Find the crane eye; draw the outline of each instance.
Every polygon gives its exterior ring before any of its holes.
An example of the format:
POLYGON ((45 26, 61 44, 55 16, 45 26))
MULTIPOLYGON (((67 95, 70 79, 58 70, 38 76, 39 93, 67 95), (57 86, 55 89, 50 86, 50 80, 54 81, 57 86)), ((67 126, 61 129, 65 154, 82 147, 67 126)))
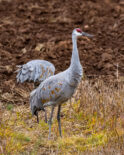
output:
POLYGON ((80 33, 82 33, 81 29, 77 28, 76 31, 80 33))

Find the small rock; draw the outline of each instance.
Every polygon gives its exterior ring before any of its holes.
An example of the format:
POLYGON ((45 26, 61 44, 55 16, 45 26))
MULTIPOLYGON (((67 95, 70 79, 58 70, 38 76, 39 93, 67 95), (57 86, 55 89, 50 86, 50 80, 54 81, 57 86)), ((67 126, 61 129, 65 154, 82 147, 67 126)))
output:
POLYGON ((84 27, 85 30, 88 30, 89 28, 88 24, 87 26, 86 24, 84 27))
POLYGON ((6 65, 6 69, 8 73, 11 73, 13 70, 12 66, 8 65, 7 67, 6 65))
POLYGON ((115 23, 114 22, 113 29, 115 29, 119 26, 117 25, 119 24, 115 23))
POLYGON ((26 48, 24 48, 21 50, 24 55, 27 51, 26 48))
POLYGON ((39 43, 36 47, 35 50, 37 51, 41 51, 42 48, 44 48, 44 44, 39 43))

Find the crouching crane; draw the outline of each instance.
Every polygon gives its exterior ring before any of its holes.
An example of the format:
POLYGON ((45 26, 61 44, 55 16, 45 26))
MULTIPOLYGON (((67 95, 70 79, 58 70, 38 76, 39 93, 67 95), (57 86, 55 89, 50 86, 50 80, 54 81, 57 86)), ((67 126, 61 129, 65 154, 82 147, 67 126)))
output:
POLYGON ((49 137, 47 138, 50 138, 51 134, 51 127, 53 114, 55 106, 58 106, 57 121, 58 119, 59 133, 61 137, 62 135, 61 131, 60 112, 62 103, 66 102, 67 100, 71 98, 75 91, 83 75, 82 66, 80 62, 77 46, 77 37, 80 36, 84 36, 91 37, 94 35, 91 35, 82 31, 81 29, 77 28, 73 30, 72 35, 73 50, 72 53, 71 63, 68 69, 55 75, 48 78, 40 84, 38 88, 32 91, 30 95, 30 105, 32 113, 33 116, 37 111, 42 110, 44 110, 45 107, 50 106, 52 107, 50 117, 48 122, 49 126, 49 137))
MULTIPOLYGON (((29 81, 33 81, 36 89, 37 84, 38 82, 38 84, 42 82, 49 77, 53 75, 54 75, 55 71, 55 68, 53 64, 47 61, 43 60, 33 60, 31 61, 30 61, 27 63, 26 64, 17 66, 18 67, 17 74, 16 79, 17 77, 17 82, 24 83, 22 82, 29 81)), ((38 113, 36 111, 35 115, 37 116, 37 122, 39 123, 38 113)), ((45 110, 44 109, 45 113, 45 122, 47 122, 47 115, 45 110)))
POLYGON ((30 61, 27 63, 23 65, 18 65, 17 68, 18 66, 17 74, 16 79, 17 77, 17 82, 24 83, 22 82, 29 81, 33 81, 34 83, 36 82, 40 82, 40 83, 44 81, 47 78, 53 75, 54 75, 55 69, 54 65, 51 63, 45 60, 33 60, 31 61, 30 61))

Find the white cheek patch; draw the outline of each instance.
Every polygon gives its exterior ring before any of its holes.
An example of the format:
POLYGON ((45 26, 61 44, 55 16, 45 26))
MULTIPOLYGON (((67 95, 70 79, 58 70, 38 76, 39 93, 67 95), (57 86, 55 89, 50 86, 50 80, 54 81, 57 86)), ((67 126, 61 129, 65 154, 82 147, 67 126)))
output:
POLYGON ((76 35, 79 36, 83 35, 81 33, 76 31, 76 35))

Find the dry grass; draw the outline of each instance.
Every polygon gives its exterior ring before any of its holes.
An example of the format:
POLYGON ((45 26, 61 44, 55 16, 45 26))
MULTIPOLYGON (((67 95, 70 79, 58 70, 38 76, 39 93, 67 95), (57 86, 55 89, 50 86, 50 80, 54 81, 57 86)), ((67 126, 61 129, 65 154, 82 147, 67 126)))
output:
MULTIPOLYGON (((80 85, 77 91, 72 99, 62 106, 62 130, 63 136, 62 140, 59 136, 57 122, 55 116, 54 118, 52 128, 52 138, 48 142, 48 125, 44 123, 44 116, 43 112, 40 116, 40 122, 38 125, 36 122, 36 118, 31 116, 29 105, 22 105, 6 104, 0 101, 0 109, 2 109, 0 112, 0 154, 25 154, 37 155, 46 154, 76 154, 74 155, 81 154, 95 155, 100 154, 119 155, 123 154, 124 148, 124 87, 123 82, 114 82, 110 84, 106 85, 102 80, 98 80, 95 82, 89 82, 88 80, 84 80, 80 85)), ((1 98, 4 97, 5 99, 5 95, 1 94, 1 98)))

